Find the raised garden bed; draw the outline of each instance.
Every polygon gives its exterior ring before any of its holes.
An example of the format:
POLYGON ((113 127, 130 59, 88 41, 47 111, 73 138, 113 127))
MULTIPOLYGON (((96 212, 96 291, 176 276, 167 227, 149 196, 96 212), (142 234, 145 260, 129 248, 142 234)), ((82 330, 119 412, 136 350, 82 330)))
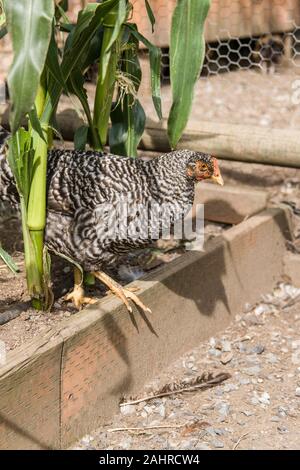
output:
MULTIPOLYGON (((49 328, 58 326, 68 317, 77 312, 71 303, 64 302, 63 296, 71 288, 73 279, 71 266, 57 257, 54 257, 52 265, 52 276, 55 301, 50 312, 43 313, 35 311, 30 305, 30 300, 27 294, 24 267, 24 257, 22 251, 22 238, 20 230, 20 221, 16 215, 8 215, 0 220, 0 239, 4 246, 12 255, 20 270, 19 276, 13 275, 4 264, 0 264, 1 281, 0 286, 0 340, 5 342, 6 350, 10 351, 46 332, 49 328)), ((213 184, 201 184, 196 191, 195 204, 205 204, 205 242, 219 235, 233 225, 241 222, 246 218, 266 208, 268 195, 266 191, 254 190, 230 185, 220 188, 213 184)), ((113 277, 123 284, 130 282, 181 256, 185 251, 184 244, 174 240, 158 242, 157 247, 130 253, 129 256, 113 267, 113 277)), ((88 295, 102 298, 105 293, 105 287, 99 282, 88 290, 88 295)))
POLYGON ((280 208, 264 210, 207 243, 205 252, 189 252, 160 269, 133 283, 140 288, 139 296, 153 311, 152 315, 145 316, 136 311, 130 316, 117 299, 109 297, 52 327, 45 333, 7 354, 7 362, 0 370, 0 449, 46 448, 64 448, 87 432, 108 421, 117 408, 121 397, 136 392, 143 383, 148 380, 175 357, 188 350, 227 325, 236 313, 241 313, 246 302, 256 302, 261 294, 270 290, 283 274, 283 262, 286 238, 290 238, 289 218, 286 211, 280 208))

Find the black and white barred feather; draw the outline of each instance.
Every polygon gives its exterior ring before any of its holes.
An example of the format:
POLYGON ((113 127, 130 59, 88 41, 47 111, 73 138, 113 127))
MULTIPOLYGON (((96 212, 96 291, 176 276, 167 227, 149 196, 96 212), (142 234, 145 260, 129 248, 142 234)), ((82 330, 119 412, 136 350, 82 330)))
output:
POLYGON ((10 134, 7 131, 0 127, 0 208, 9 204, 11 206, 15 208, 18 206, 19 199, 17 190, 15 185, 13 176, 10 168, 5 157, 5 151, 6 141, 10 134))

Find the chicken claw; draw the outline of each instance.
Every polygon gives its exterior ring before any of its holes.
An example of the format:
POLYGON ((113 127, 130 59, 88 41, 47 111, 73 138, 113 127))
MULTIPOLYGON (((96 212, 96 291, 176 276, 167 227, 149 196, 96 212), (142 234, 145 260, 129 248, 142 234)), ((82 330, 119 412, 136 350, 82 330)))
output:
POLYGON ((77 309, 81 309, 84 304, 88 304, 89 305, 94 304, 99 300, 95 298, 86 297, 85 294, 84 288, 82 286, 82 275, 79 269, 75 267, 74 270, 74 286, 73 291, 66 295, 64 298, 65 301, 72 301, 74 305, 77 309))
POLYGON ((110 289, 112 293, 121 299, 130 313, 132 313, 132 308, 129 303, 128 299, 132 300, 135 304, 145 312, 152 313, 150 308, 147 307, 138 297, 138 296, 131 291, 131 288, 124 288, 108 275, 101 271, 91 273, 99 280, 103 283, 110 289))
POLYGON ((65 301, 72 301, 75 307, 80 310, 83 306, 85 304, 90 304, 88 305, 94 304, 99 300, 95 298, 86 297, 84 294, 84 290, 81 286, 75 285, 73 291, 66 295, 64 298, 65 301))

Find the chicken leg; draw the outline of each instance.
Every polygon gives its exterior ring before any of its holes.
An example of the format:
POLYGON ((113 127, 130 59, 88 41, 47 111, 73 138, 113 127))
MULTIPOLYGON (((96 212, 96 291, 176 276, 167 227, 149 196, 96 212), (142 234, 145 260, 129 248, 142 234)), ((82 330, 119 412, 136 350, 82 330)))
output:
POLYGON ((82 285, 82 275, 80 271, 76 266, 74 269, 74 287, 73 291, 66 295, 64 299, 67 301, 72 301, 74 305, 77 309, 81 309, 84 304, 93 304, 95 303, 99 300, 95 298, 85 297, 85 294, 84 289, 82 285))
POLYGON ((145 312, 152 313, 150 308, 146 307, 142 301, 138 297, 138 296, 133 293, 130 288, 125 288, 123 287, 113 279, 105 273, 101 271, 91 273, 95 276, 95 277, 103 283, 110 289, 112 293, 121 299, 130 313, 132 312, 132 308, 129 303, 128 299, 132 300, 133 302, 145 312))

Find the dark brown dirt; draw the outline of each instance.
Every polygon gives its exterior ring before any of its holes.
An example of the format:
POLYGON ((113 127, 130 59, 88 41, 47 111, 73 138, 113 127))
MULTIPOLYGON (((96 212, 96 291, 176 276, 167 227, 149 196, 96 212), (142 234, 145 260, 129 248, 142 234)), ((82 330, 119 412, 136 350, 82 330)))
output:
MULTIPOLYGON (((22 250, 23 247, 20 229, 20 222, 18 216, 8 215, 0 220, 0 237, 2 245, 12 256, 20 271, 19 275, 14 275, 1 261, 0 266, 0 320, 9 313, 12 315, 17 314, 21 311, 21 315, 5 324, 0 326, 0 339, 6 342, 7 350, 11 350, 31 339, 53 326, 64 318, 72 313, 73 309, 67 309, 66 306, 56 303, 54 307, 50 313, 40 313, 31 308, 28 296, 26 290, 26 283, 24 269, 24 260, 22 250)), ((57 272, 56 279, 56 283, 64 285, 66 290, 71 286, 71 270, 68 266, 68 273, 64 273, 65 266, 61 266, 62 270, 57 272)))

